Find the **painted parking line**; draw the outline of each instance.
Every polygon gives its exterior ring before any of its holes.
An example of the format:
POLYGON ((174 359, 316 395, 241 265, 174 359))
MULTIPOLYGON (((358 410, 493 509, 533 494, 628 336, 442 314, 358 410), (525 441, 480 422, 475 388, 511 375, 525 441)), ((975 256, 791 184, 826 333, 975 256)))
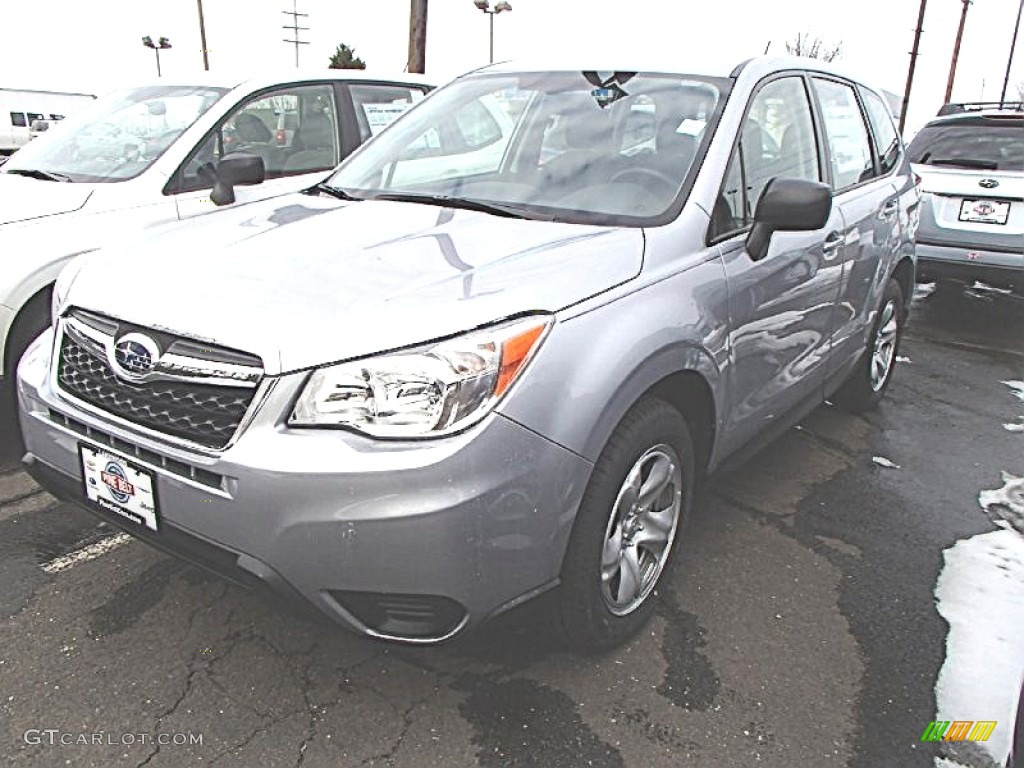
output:
POLYGON ((132 540, 131 536, 126 533, 118 533, 65 555, 56 558, 44 564, 41 568, 46 572, 52 574, 62 572, 82 563, 90 561, 110 552, 132 540))

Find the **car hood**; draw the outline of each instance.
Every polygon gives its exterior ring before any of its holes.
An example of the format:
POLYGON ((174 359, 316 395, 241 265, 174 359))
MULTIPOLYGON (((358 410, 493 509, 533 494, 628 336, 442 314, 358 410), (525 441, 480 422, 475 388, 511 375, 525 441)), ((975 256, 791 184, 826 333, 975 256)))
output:
POLYGON ((9 173, 0 173, 0 225, 77 211, 86 203, 93 191, 91 186, 60 182, 46 181, 9 173))
POLYGON ((503 218, 479 212, 400 202, 369 201, 353 203, 300 194, 199 217, 134 242, 86 256, 63 304, 81 307, 137 324, 260 355, 268 374, 281 373, 428 341, 528 311, 555 311, 595 295, 636 276, 642 267, 643 231, 503 218))

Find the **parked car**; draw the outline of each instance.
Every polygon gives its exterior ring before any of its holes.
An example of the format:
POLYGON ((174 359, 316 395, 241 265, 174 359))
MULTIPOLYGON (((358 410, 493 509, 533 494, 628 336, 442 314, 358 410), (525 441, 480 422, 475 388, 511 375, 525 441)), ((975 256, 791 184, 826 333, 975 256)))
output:
POLYGON ((829 397, 854 409, 874 406, 891 381, 913 284, 915 218, 919 197, 888 109, 879 94, 817 60, 755 58, 723 76, 614 71, 544 71, 496 64, 437 90, 314 189, 163 230, 161 235, 85 256, 61 273, 54 294, 54 324, 29 349, 19 367, 19 388, 28 470, 45 488, 156 545, 245 584, 261 585, 365 635, 422 643, 439 642, 553 588, 557 625, 575 648, 594 649, 619 644, 646 621, 685 536, 698 478, 770 440, 829 397), (473 137, 493 136, 492 113, 482 105, 497 93, 522 107, 486 168, 473 137), (830 160, 831 114, 839 114, 847 153, 860 141, 861 168, 830 160), (632 105, 640 100, 656 124, 653 152, 636 152, 632 105), (394 184, 424 144, 436 144, 436 172, 394 184), (559 153, 544 151, 558 124, 559 153))
POLYGON ((90 94, 4 88, 0 86, 0 159, 5 158, 35 137, 33 130, 33 124, 42 122, 52 124, 64 119, 65 115, 73 115, 79 110, 91 104, 96 97, 90 94))
POLYGON ((49 130, 51 124, 49 120, 43 119, 37 119, 32 121, 29 127, 29 140, 34 139, 49 130))
POLYGON ((927 124, 907 147, 913 169, 920 177, 923 194, 920 228, 917 240, 918 265, 922 281, 952 279, 971 282, 979 280, 991 285, 1024 288, 1024 104, 997 104, 946 104, 938 117, 927 124))
POLYGON ((364 71, 333 71, 239 80, 216 78, 206 83, 156 84, 115 92, 91 103, 25 146, 0 167, 0 253, 4 253, 4 267, 0 274, 0 411, 12 408, 13 377, 17 361, 27 344, 49 323, 50 289, 59 271, 73 256, 91 251, 135 230, 187 219, 230 204, 241 205, 302 189, 317 182, 372 133, 367 113, 373 117, 375 130, 383 128, 379 106, 384 104, 390 121, 423 97, 429 87, 417 75, 373 76, 364 71), (285 147, 275 143, 276 112, 286 107, 295 113, 294 137, 285 147))

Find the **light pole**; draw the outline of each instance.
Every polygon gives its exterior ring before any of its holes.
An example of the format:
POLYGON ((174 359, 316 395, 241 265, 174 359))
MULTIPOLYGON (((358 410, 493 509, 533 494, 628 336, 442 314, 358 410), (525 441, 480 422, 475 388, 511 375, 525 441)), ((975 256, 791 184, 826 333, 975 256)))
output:
POLYGON ((474 0, 474 3, 477 8, 489 15, 490 27, 490 62, 493 63, 494 59, 494 16, 499 13, 512 10, 511 4, 505 0, 500 0, 491 8, 489 0, 474 0))
POLYGON ((153 49, 156 55, 156 60, 158 73, 158 77, 162 77, 160 62, 160 50, 170 49, 172 46, 168 38, 161 36, 155 44, 150 36, 143 36, 142 41, 144 46, 153 49))

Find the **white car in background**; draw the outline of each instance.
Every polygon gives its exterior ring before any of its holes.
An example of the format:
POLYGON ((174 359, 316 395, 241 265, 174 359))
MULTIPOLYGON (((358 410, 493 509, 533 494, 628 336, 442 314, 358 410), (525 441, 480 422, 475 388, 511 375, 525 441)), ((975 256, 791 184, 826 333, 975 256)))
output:
POLYGON ((11 385, 18 360, 30 341, 49 323, 52 284, 67 261, 137 231, 311 187, 353 150, 423 98, 431 88, 418 75, 374 76, 356 69, 238 80, 201 78, 176 85, 165 81, 109 94, 39 136, 0 165, 0 252, 4 255, 0 277, 0 418, 11 405, 11 385), (288 133, 281 128, 287 114, 288 133))

